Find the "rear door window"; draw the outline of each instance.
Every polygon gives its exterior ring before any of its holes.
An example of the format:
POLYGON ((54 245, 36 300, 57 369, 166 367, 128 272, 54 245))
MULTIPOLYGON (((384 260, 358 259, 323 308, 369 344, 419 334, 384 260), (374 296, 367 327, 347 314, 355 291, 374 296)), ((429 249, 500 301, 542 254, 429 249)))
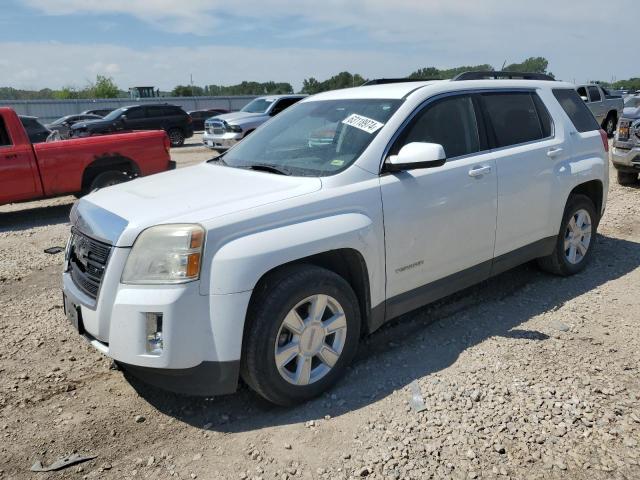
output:
POLYGON ((554 133, 554 128, 552 118, 545 105, 537 93, 532 95, 540 121, 543 133, 543 138, 551 137, 554 133))
POLYGON ((5 124, 4 120, 1 116, 0 119, 0 147, 4 146, 8 146, 12 145, 12 143, 5 124))
POLYGON ((565 112, 569 117, 577 131, 582 133, 601 129, 595 118, 584 102, 576 91, 572 89, 553 89, 553 93, 565 112))
POLYGON ((500 148, 540 140, 546 137, 543 126, 531 92, 496 92, 494 93, 486 93, 481 95, 486 113, 493 130, 496 147, 500 148))
POLYGON ((600 92, 598 88, 594 86, 593 86, 588 87, 588 88, 590 100, 592 102, 599 102, 602 100, 600 92))
POLYGON ((125 113, 126 115, 128 120, 139 119, 144 118, 144 108, 135 108, 131 109, 128 109, 125 113))
POLYGON ((301 100, 301 98, 287 98, 283 99, 280 99, 273 108, 271 112, 272 116, 277 114, 301 100))

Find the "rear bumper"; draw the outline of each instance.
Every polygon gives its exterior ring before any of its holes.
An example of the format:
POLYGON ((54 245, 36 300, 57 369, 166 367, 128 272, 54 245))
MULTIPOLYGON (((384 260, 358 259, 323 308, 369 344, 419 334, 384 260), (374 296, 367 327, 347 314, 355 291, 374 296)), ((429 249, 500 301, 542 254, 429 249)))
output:
POLYGON ((156 369, 121 363, 118 364, 128 373, 144 382, 162 389, 186 395, 209 396, 227 394, 236 392, 240 368, 240 361, 217 362, 211 361, 206 361, 194 367, 186 369, 156 369))

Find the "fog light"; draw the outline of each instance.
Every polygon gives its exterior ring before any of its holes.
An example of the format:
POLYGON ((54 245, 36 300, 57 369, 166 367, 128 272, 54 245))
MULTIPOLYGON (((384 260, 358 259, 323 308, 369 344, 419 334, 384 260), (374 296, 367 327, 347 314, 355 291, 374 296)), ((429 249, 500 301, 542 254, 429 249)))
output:
POLYGON ((162 327, 163 313, 156 313, 148 312, 146 315, 146 349, 148 354, 155 355, 160 355, 163 350, 163 338, 162 327))

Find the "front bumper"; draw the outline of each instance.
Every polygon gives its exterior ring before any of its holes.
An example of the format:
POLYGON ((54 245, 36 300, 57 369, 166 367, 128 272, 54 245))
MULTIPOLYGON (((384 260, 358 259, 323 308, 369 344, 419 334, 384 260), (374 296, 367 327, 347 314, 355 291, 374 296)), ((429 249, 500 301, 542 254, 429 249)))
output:
POLYGON ((197 366, 187 369, 157 369, 141 367, 133 365, 118 363, 123 370, 144 382, 162 389, 186 395, 209 396, 227 394, 236 392, 240 369, 240 360, 227 362, 203 362, 197 366))
POLYGON ((635 146, 631 148, 622 148, 613 146, 611 150, 611 160, 615 168, 619 170, 640 172, 640 146, 635 146))
POLYGON ((78 314, 78 330, 93 347, 120 364, 134 376, 162 388, 177 392, 196 395, 215 395, 234 392, 237 385, 244 321, 251 292, 222 295, 201 295, 199 281, 178 285, 127 285, 119 283, 119 279, 128 255, 129 248, 114 248, 102 282, 97 300, 92 300, 76 286, 69 273, 63 273, 63 292, 69 304, 78 314), (150 348, 148 340, 148 314, 160 315, 163 345, 160 353, 150 348))
POLYGON ((221 134, 214 134, 210 133, 205 130, 202 138, 203 144, 209 148, 219 150, 224 150, 230 148, 240 141, 243 137, 243 133, 228 132, 221 134))

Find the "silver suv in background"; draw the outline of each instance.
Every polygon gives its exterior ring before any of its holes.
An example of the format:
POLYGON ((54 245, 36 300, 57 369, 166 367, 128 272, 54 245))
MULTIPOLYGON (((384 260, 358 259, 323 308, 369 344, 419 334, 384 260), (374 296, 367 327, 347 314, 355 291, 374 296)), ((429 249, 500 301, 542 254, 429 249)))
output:
POLYGON ((304 98, 306 95, 274 95, 256 98, 239 111, 216 116, 205 121, 205 130, 203 136, 203 144, 211 149, 220 150, 226 150, 234 145, 272 117, 304 98))
POLYGON ((623 185, 637 183, 640 172, 640 95, 628 96, 624 101, 624 108, 622 116, 618 125, 618 130, 613 142, 613 147, 611 151, 611 159, 614 166, 617 170, 618 183, 623 185))
POLYGON ((614 134, 618 120, 621 116, 624 107, 622 97, 612 95, 597 85, 577 85, 576 90, 591 111, 602 128, 607 134, 611 138, 614 134))

